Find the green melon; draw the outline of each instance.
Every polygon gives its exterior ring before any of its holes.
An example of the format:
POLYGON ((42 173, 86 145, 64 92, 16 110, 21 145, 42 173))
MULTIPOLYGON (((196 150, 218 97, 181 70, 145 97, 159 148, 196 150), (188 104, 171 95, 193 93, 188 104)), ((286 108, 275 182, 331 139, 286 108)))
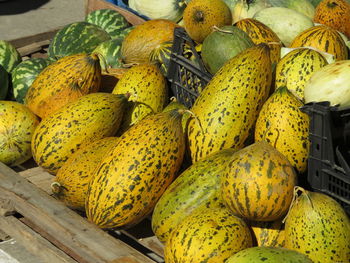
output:
POLYGON ((9 42, 4 40, 0 40, 0 65, 2 65, 5 70, 9 73, 13 70, 16 65, 20 63, 22 59, 19 53, 15 47, 9 42))
POLYGON ((23 61, 16 66, 11 75, 13 92, 14 97, 17 102, 24 103, 24 99, 27 92, 29 88, 39 73, 46 67, 51 63, 51 60, 47 58, 30 58, 30 59, 23 61))
POLYGON ((224 263, 252 263, 250 262, 259 263, 259 262, 266 263, 313 263, 307 256, 296 251, 283 248, 271 247, 252 247, 240 251, 229 258, 224 263))
POLYGON ((100 62, 101 68, 104 72, 106 69, 113 68, 118 68, 122 66, 121 51, 121 47, 123 39, 119 38, 115 38, 117 39, 106 40, 108 41, 103 42, 96 47, 93 51, 93 53, 98 53, 100 56, 100 62))
POLYGON ((254 45, 248 34, 241 29, 237 27, 233 26, 224 26, 220 28, 215 28, 204 40, 202 46, 201 53, 203 61, 206 67, 211 74, 215 74, 224 64, 227 61, 242 51, 250 47, 253 47, 254 45))
POLYGON ((118 12, 114 10, 110 9, 98 9, 100 10, 95 10, 91 12, 86 16, 85 21, 98 26, 105 30, 111 37, 112 39, 117 38, 119 37, 120 33, 121 30, 130 26, 130 25, 124 16, 123 16, 118 12))
POLYGON ((70 55, 81 53, 90 53, 101 43, 110 39, 111 39, 110 35, 104 30, 98 26, 84 21, 76 22, 67 25, 61 29, 56 33, 49 46, 48 53, 49 57, 57 59, 70 55))
POLYGON ((8 86, 9 84, 8 77, 9 79, 7 71, 5 70, 3 66, 0 65, 0 100, 4 100, 5 99, 8 92, 8 86))

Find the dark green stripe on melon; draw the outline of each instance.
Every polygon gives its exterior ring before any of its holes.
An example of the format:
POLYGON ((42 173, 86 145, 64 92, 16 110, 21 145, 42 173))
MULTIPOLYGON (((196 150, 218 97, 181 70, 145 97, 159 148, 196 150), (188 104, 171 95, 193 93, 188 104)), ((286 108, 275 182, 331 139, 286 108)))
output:
POLYGON ((118 39, 113 39, 105 41, 100 44, 94 49, 93 53, 97 53, 103 57, 100 60, 101 69, 104 70, 110 68, 118 68, 122 66, 121 51, 121 47, 123 39, 121 38, 116 38, 118 39))
POLYGON ((2 65, 5 70, 9 73, 14 69, 14 67, 22 61, 22 59, 19 53, 15 47, 9 42, 4 40, 0 40, 0 65, 2 65))
POLYGON ((90 23, 98 26, 105 30, 112 38, 118 38, 121 30, 129 26, 129 24, 127 20, 121 14, 114 10, 110 9, 98 9, 100 10, 95 10, 91 12, 87 15, 85 20, 90 23))
POLYGON ((5 99, 8 92, 8 87, 9 83, 8 79, 9 77, 7 72, 4 68, 4 67, 0 65, 0 100, 4 100, 5 99))
POLYGON ((24 99, 27 92, 29 88, 39 73, 45 68, 53 61, 48 58, 30 58, 30 59, 23 61, 15 67, 11 75, 12 81, 13 93, 15 100, 21 103, 24 103, 24 99))
POLYGON ((48 53, 49 57, 57 59, 66 56, 81 53, 85 53, 89 54, 101 43, 110 39, 111 39, 110 35, 104 30, 98 26, 87 22, 75 22, 67 25, 56 33, 51 43, 50 42, 48 53))

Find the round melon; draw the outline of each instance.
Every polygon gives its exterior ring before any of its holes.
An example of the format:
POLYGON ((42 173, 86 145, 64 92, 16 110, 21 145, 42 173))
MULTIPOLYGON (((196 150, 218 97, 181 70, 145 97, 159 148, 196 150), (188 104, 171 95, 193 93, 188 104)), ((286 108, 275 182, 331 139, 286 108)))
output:
POLYGON ((13 92, 14 97, 19 103, 24 103, 24 99, 29 88, 32 84, 41 71, 49 65, 53 61, 47 58, 30 58, 30 59, 23 61, 16 66, 11 75, 13 92))
POLYGON ((18 165, 28 160, 32 157, 31 146, 31 140, 36 128, 39 123, 39 119, 24 105, 13 101, 0 101, 0 162, 10 166, 18 165))
POLYGON ((153 19, 155 20, 150 20, 143 23, 134 27, 126 36, 122 44, 121 53, 123 63, 128 64, 133 64, 149 62, 149 58, 151 51, 155 48, 160 44, 166 41, 172 41, 174 38, 174 29, 179 26, 174 22, 164 19, 153 19))
POLYGON ((295 199, 285 220, 285 229, 286 243, 285 247, 297 251, 306 255, 315 263, 350 262, 350 219, 339 203, 329 196, 322 193, 308 191, 298 186, 295 191, 295 199))
POLYGON ((0 64, 0 100, 4 100, 6 97, 8 92, 9 82, 9 76, 6 70, 0 64))
POLYGON ((271 221, 279 219, 286 214, 293 197, 293 190, 297 181, 297 176, 292 166, 286 157, 265 141, 260 141, 252 144, 235 153, 229 161, 221 178, 221 189, 223 199, 229 208, 237 215, 252 221, 271 221))
POLYGON ((0 40, 0 65, 10 74, 17 64, 19 64, 22 60, 22 59, 17 49, 9 42, 4 40, 0 40))
POLYGON ((310 27, 314 26, 312 19, 301 13, 289 8, 281 7, 270 7, 261 10, 254 15, 253 18, 261 22, 270 28, 275 32, 284 45, 288 47, 295 37, 302 32, 310 27))
POLYGON ((225 263, 253 263, 251 262, 258 263, 314 263, 307 256, 303 254, 293 250, 283 248, 265 247, 254 247, 252 248, 248 248, 238 252, 229 258, 225 263))
POLYGON ((205 0, 191 0, 186 7, 183 14, 184 27, 190 38, 197 42, 202 43, 207 36, 211 33, 213 26, 221 27, 225 25, 231 25, 232 21, 232 17, 231 12, 229 8, 223 0, 213 0, 209 1, 205 0))
POLYGON ((90 54, 99 44, 107 40, 111 39, 110 35, 104 30, 98 26, 84 21, 76 22, 67 25, 58 31, 53 38, 49 46, 48 53, 49 57, 56 59, 75 54, 84 53, 90 54))
POLYGON ((244 220, 234 215, 226 208, 204 208, 197 210, 182 220, 172 232, 165 244, 164 255, 165 253, 165 262, 170 263, 186 262, 191 263, 206 262, 210 263, 223 262, 233 254, 246 248, 252 247, 252 239, 250 231, 244 220))
POLYGON ((323 25, 318 25, 307 29, 301 32, 294 38, 290 45, 291 48, 304 47, 311 47, 317 50, 328 53, 334 55, 334 59, 337 61, 340 60, 344 60, 348 58, 348 50, 345 42, 341 36, 338 31, 330 27, 323 25))
POLYGON ((98 26, 105 30, 111 37, 113 39, 118 38, 120 37, 120 33, 123 29, 128 27, 130 25, 124 16, 122 15, 118 12, 114 10, 110 9, 98 9, 93 11, 92 11, 86 16, 85 21, 98 26))
POLYGON ((222 67, 225 62, 233 57, 242 51, 250 47, 254 46, 254 44, 250 38, 247 33, 237 27, 233 26, 224 26, 219 28, 215 27, 211 33, 204 39, 201 50, 201 54, 204 64, 209 72, 212 74, 214 74, 222 67))

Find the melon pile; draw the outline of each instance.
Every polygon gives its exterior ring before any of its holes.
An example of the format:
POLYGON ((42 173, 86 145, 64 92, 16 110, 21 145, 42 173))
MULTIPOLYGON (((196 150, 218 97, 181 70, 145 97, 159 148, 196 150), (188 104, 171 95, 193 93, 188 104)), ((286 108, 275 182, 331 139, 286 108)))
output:
POLYGON ((131 5, 156 17, 134 26, 113 9, 100 9, 87 14, 86 20, 66 25, 53 37, 45 57, 23 59, 11 43, 0 40, 0 161, 12 168, 32 160, 54 177, 51 187, 55 197, 102 229, 126 229, 150 219, 153 233, 164 246, 165 263, 235 262, 350 262, 350 220, 342 206, 329 196, 315 192, 306 183, 308 170, 310 117, 300 109, 307 103, 326 101, 343 108, 350 107, 350 71, 349 48, 350 5, 346 0, 300 1, 276 1, 194 0, 182 2, 176 13, 169 12, 170 6, 163 3, 164 16, 161 9, 145 10, 142 5, 152 6, 151 1, 134 1, 131 5), (198 92, 193 103, 182 103, 175 99, 168 77, 175 28, 182 28, 194 42, 182 45, 183 55, 195 68, 202 64, 212 77, 207 84, 180 71, 179 80, 198 92), (105 79, 113 77, 112 84, 105 79))

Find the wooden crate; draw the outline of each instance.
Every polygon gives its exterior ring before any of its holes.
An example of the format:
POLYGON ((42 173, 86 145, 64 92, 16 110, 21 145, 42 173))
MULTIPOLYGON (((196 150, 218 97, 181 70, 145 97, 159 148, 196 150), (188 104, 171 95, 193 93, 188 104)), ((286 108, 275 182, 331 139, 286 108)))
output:
MULTIPOLYGON (((44 262, 53 263, 57 262, 102 263, 156 263, 163 262, 163 245, 152 233, 149 219, 147 218, 135 226, 126 230, 102 230, 87 220, 85 216, 70 209, 52 195, 50 185, 55 177, 41 169, 32 159, 22 165, 10 168, 0 162, 0 240, 4 240, 9 236, 13 238, 32 254, 37 256, 44 262)), ((24 60, 33 57, 47 57, 47 50, 51 39, 60 28, 48 32, 10 41, 17 49, 24 60)), ((87 0, 85 8, 87 13, 97 9, 109 8, 119 12, 133 25, 144 23, 143 19, 121 8, 102 0, 87 0)), ((107 79, 113 86, 113 81, 107 79)))

